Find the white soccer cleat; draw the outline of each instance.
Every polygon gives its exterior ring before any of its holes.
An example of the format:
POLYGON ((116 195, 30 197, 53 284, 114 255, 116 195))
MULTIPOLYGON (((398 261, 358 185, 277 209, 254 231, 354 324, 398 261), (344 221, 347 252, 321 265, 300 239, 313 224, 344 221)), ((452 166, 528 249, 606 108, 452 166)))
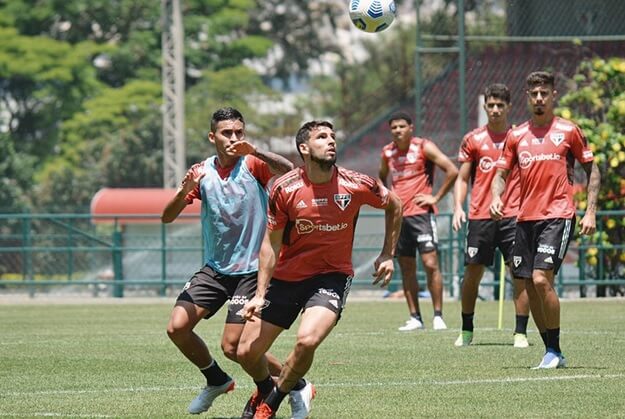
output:
POLYGON ((424 327, 423 323, 419 320, 413 317, 410 318, 410 319, 406 321, 405 325, 398 328, 399 331, 411 331, 419 329, 424 329, 424 327))
POLYGON ((531 369, 551 369, 562 368, 566 367, 566 360, 562 354, 558 354, 554 352, 547 351, 544 356, 540 364, 536 367, 531 369))
POLYGON ((435 316, 433 319, 433 329, 436 330, 445 330, 447 329, 447 325, 446 324, 441 316, 435 316))
POLYGON ((316 390, 314 386, 311 382, 307 381, 305 387, 300 390, 294 390, 289 393, 289 403, 291 407, 291 419, 304 419, 309 417, 312 408, 311 403, 316 394, 316 390))
POLYGON ((469 346, 472 342, 473 336, 473 332, 469 331, 461 331, 461 333, 458 337, 454 344, 454 346, 458 347, 469 346))
POLYGON ((214 400, 220 395, 233 391, 235 387, 235 383, 233 379, 231 379, 224 384, 219 386, 206 386, 201 392, 190 404, 188 408, 188 413, 193 414, 199 414, 208 410, 211 406, 214 400))
POLYGON ((514 336, 514 348, 527 348, 529 347, 529 343, 526 335, 521 333, 515 333, 514 336))

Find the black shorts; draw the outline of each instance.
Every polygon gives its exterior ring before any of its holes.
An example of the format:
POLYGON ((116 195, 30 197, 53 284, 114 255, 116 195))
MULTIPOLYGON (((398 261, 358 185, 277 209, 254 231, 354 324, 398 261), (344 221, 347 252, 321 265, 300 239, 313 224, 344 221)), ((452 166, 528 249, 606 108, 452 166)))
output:
POLYGON ((575 217, 568 219, 553 219, 518 222, 516 231, 513 262, 513 277, 531 279, 533 269, 552 270, 557 274, 574 233, 575 217))
POLYGON ((310 307, 319 306, 325 307, 337 314, 337 323, 340 318, 343 309, 351 286, 352 276, 342 273, 335 272, 318 275, 302 281, 285 281, 274 278, 271 279, 265 298, 267 304, 262 310, 260 315, 261 319, 285 329, 289 328, 296 319, 299 313, 310 307))
POLYGON ((245 324, 244 318, 238 313, 249 300, 255 295, 257 284, 257 272, 240 275, 228 275, 217 272, 207 265, 199 271, 195 273, 192 277, 185 285, 177 300, 189 302, 206 309, 210 311, 205 317, 207 319, 211 317, 229 300, 228 311, 226 319, 226 323, 230 323, 245 324))
POLYGON ((512 260, 516 230, 516 217, 509 217, 497 221, 488 219, 480 220, 469 220, 466 239, 465 254, 465 265, 473 264, 489 266, 493 265, 495 250, 497 246, 502 253, 506 264, 512 260))
POLYGON ((403 256, 416 257, 417 248, 420 254, 436 251, 438 246, 438 240, 436 223, 436 219, 433 213, 422 214, 404 217, 402 218, 402 222, 400 235, 396 249, 396 256, 403 256))

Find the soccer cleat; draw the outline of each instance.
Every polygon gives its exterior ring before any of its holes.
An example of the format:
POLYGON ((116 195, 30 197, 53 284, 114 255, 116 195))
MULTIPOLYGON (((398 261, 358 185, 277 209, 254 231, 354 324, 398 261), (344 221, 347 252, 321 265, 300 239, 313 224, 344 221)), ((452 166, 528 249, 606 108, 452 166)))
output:
POLYGON ((254 416, 254 419, 271 419, 275 418, 275 413, 271 408, 271 407, 264 402, 261 402, 261 403, 258 407, 254 416))
POLYGON ((257 409, 260 404, 263 400, 263 399, 258 390, 255 390, 253 394, 245 405, 244 410, 241 416, 241 419, 253 419, 257 409))
POLYGON ((566 367, 566 360, 562 354, 558 353, 548 350, 545 354, 541 362, 537 367, 533 367, 532 369, 551 369, 562 368, 566 367))
POLYGON ((424 327, 423 323, 419 320, 413 317, 410 318, 410 319, 406 321, 405 325, 398 328, 399 331, 411 331, 419 329, 424 329, 424 327))
POLYGON ((447 326, 441 316, 435 316, 433 319, 433 329, 436 330, 446 330, 447 328, 447 326))
POLYGON ((454 346, 458 347, 469 346, 472 342, 473 337, 473 333, 474 332, 470 331, 463 330, 456 340, 454 344, 454 346))
POLYGON ((514 336, 514 345, 512 345, 516 348, 527 348, 529 347, 529 343, 526 335, 521 333, 515 333, 514 336))
POLYGON ((214 400, 220 395, 233 391, 235 387, 235 383, 233 379, 229 379, 227 382, 219 386, 206 386, 202 391, 191 403, 188 408, 188 412, 191 414, 199 414, 208 410, 211 406, 214 400))
POLYGON ((316 390, 313 384, 307 381, 305 387, 300 390, 294 390, 289 393, 289 403, 291 407, 291 419, 304 419, 309 417, 311 410, 311 403, 316 394, 316 390))

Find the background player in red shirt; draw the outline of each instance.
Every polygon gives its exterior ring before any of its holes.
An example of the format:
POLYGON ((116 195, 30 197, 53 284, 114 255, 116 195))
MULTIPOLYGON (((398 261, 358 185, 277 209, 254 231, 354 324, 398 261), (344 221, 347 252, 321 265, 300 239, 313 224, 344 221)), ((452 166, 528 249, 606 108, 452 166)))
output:
POLYGON ((440 330, 447 328, 442 316, 443 294, 443 282, 439 264, 437 251, 438 241, 435 214, 437 212, 436 205, 452 187, 458 171, 453 162, 431 141, 423 138, 413 137, 413 124, 409 115, 400 112, 390 116, 389 125, 394 141, 382 149, 379 177, 385 186, 387 177, 390 173, 392 189, 402 199, 403 211, 402 227, 396 253, 401 272, 403 290, 409 309, 410 317, 406 324, 398 328, 401 332, 424 328, 418 301, 419 289, 416 272, 416 252, 419 251, 427 279, 427 284, 434 308, 433 329, 440 330), (432 189, 435 165, 443 170, 446 176, 438 192, 433 196, 432 189))
MULTIPOLYGON (((467 193, 470 178, 472 186, 465 254, 465 267, 461 293, 462 309, 462 330, 454 346, 468 346, 473 338, 473 318, 480 283, 486 266, 492 266, 496 247, 502 252, 506 264, 511 265, 519 203, 519 177, 518 168, 513 170, 507 181, 506 190, 502 199, 505 204, 502 219, 497 221, 491 219, 489 208, 491 199, 490 186, 496 171, 495 164, 503 148, 505 138, 510 126, 508 122, 508 114, 510 110, 510 90, 503 84, 492 84, 484 90, 484 106, 488 119, 488 124, 469 132, 464 138, 459 151, 458 159, 461 165, 454 189, 454 211, 452 227, 458 232, 467 218, 463 207, 467 193)), ((525 348, 529 346, 526 335, 529 316, 529 304, 524 281, 514 279, 514 298, 516 317, 516 323, 514 337, 514 347, 525 348)))
MULTIPOLYGON (((326 121, 313 121, 302 125, 296 136, 297 149, 304 161, 304 166, 295 169, 275 181, 270 194, 267 231, 261 247, 258 286, 255 297, 244 306, 243 313, 248 320, 242 334, 237 356, 240 363, 257 384, 257 388, 244 411, 244 418, 255 412, 255 418, 273 417, 284 397, 311 367, 315 351, 332 330, 340 317, 350 288, 353 272, 351 261, 355 227, 360 207, 367 204, 385 210, 385 233, 383 247, 379 256, 374 263, 374 284, 388 285, 393 273, 393 254, 401 224, 401 200, 378 181, 366 175, 336 166, 336 141, 332 124, 326 121), (280 376, 274 387, 263 355, 282 331, 290 327, 301 311, 302 315, 294 348, 285 361, 280 376)), ((312 385, 309 401, 315 394, 312 385)))
POLYGON ((532 114, 531 119, 508 133, 503 153, 497 163, 497 172, 492 185, 492 199, 490 210, 494 220, 503 217, 503 203, 501 198, 508 173, 517 164, 520 170, 520 183, 521 205, 518 213, 513 262, 513 272, 515 277, 528 279, 526 284, 532 315, 545 343, 546 352, 537 368, 554 368, 563 367, 567 364, 560 348, 560 305, 558 296, 553 286, 555 275, 560 267, 574 232, 575 216, 575 206, 573 200, 573 172, 575 160, 579 161, 587 175, 588 204, 586 212, 580 222, 581 234, 590 235, 596 231, 596 205, 601 176, 582 131, 573 122, 554 116, 553 110, 556 93, 553 73, 538 71, 530 74, 527 79, 528 106, 532 114))

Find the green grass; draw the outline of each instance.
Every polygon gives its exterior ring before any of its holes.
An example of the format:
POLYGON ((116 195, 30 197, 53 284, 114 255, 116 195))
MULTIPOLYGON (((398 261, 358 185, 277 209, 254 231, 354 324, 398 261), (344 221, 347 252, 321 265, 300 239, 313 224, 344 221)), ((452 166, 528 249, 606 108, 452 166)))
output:
MULTIPOLYGON (((314 403, 313 418, 495 417, 624 417, 625 410, 625 300, 584 300, 563 302, 562 307, 562 346, 569 363, 569 368, 549 371, 530 370, 542 359, 543 345, 531 325, 529 349, 514 349, 511 344, 514 316, 510 302, 505 304, 504 330, 497 330, 497 302, 479 302, 477 309, 474 345, 466 348, 453 348, 460 324, 458 302, 446 302, 444 314, 451 330, 436 332, 430 330, 402 334, 395 329, 406 319, 405 303, 397 301, 350 302, 339 325, 317 351, 315 362, 307 375, 317 386, 318 393, 314 403)), ((186 407, 202 385, 203 377, 176 349, 166 336, 165 327, 173 300, 134 304, 128 301, 110 304, 90 304, 88 299, 84 304, 40 304, 0 305, 0 417, 185 417, 186 407)), ((237 365, 225 359, 217 349, 224 318, 222 313, 214 319, 200 323, 198 329, 222 366, 237 379, 237 390, 218 399, 205 417, 238 417, 252 390, 252 382, 237 365)), ((293 329, 284 333, 274 345, 273 352, 284 359, 293 343, 294 333, 293 329)), ((431 325, 431 306, 424 305, 425 325, 431 325)), ((285 400, 277 417, 288 417, 289 407, 285 400)))

